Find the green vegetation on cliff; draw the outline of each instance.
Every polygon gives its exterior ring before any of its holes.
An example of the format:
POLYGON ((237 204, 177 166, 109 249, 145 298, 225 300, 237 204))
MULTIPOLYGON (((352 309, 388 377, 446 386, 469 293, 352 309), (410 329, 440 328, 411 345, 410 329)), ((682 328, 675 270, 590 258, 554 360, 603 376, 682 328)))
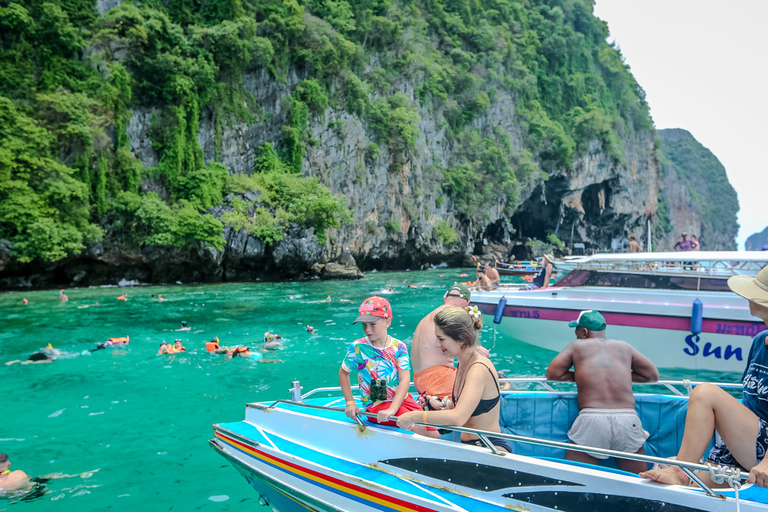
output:
MULTIPOLYGON (((657 131, 662 143, 658 149, 659 155, 666 172, 676 172, 679 178, 685 183, 689 194, 700 210, 702 226, 702 232, 699 236, 704 248, 721 247, 732 250, 736 249, 735 239, 738 232, 737 214, 739 209, 737 193, 729 181, 724 167, 713 153, 696 140, 688 131, 680 129, 667 129, 657 131)), ((666 216, 666 206, 658 212, 666 216)))
MULTIPOLYGON (((442 171, 443 192, 466 219, 483 219, 491 207, 500 207, 509 215, 516 209, 518 182, 537 178, 540 172, 566 171, 594 139, 619 162, 623 159, 621 139, 634 131, 652 127, 643 95, 617 50, 606 43, 607 25, 593 16, 590 0, 208 0, 150 0, 139 7, 126 3, 99 17, 94 0, 0 0, 0 239, 12 240, 14 256, 25 262, 37 258, 53 261, 77 253, 106 232, 120 243, 182 246, 200 243, 221 248, 224 224, 247 230, 271 244, 278 241, 291 223, 314 228, 323 242, 326 230, 350 218, 346 205, 315 180, 301 177, 306 148, 318 142, 309 136, 308 125, 328 108, 344 109, 361 119, 371 139, 367 160, 379 158, 379 147, 387 146, 390 170, 400 169, 417 149, 421 108, 437 112, 445 119, 445 142, 456 148, 454 161, 442 171), (233 177, 216 161, 223 128, 234 119, 251 123, 263 116, 259 105, 243 86, 243 74, 265 68, 276 81, 285 81, 291 67, 303 78, 284 101, 287 121, 274 148, 263 146, 252 177, 233 177), (153 145, 160 158, 156 167, 145 170, 130 152, 127 129, 131 108, 140 105, 158 109, 151 128, 153 145), (518 149, 505 129, 485 130, 476 122, 503 97, 510 98, 524 140, 518 149), (216 145, 214 161, 206 163, 197 136, 204 111, 213 117, 216 145), (205 211, 222 204, 227 191, 259 190, 262 195, 255 203, 229 202, 220 221, 205 211), (298 192, 286 197, 284 187, 298 192)), ((446 245, 455 241, 443 226, 439 234, 446 245)))

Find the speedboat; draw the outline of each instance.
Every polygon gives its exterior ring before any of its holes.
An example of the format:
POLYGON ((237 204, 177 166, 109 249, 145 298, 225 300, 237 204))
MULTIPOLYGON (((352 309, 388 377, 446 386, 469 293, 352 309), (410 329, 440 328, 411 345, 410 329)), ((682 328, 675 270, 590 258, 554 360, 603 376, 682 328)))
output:
POLYGON ((644 428, 650 432, 644 456, 567 444, 567 431, 579 411, 573 389, 558 390, 542 379, 511 379, 521 390, 501 392, 501 434, 454 427, 439 439, 426 438, 394 427, 374 426, 363 419, 350 420, 344 413, 344 399, 338 388, 319 388, 302 396, 295 381, 293 399, 246 404, 245 420, 213 425, 214 436, 209 445, 230 462, 259 494, 263 503, 278 511, 404 511, 477 512, 511 510, 526 511, 663 512, 745 512, 768 511, 768 489, 742 483, 749 475, 734 468, 708 466, 666 459, 678 452, 688 403, 682 384, 690 390, 692 382, 665 382, 662 393, 636 393, 636 407, 644 428), (657 484, 609 466, 600 466, 564 460, 565 449, 678 466, 702 487, 657 484), (472 432, 486 442, 486 448, 458 443, 458 432, 472 432), (513 453, 500 452, 487 439, 487 434, 511 440, 513 453), (709 488, 700 481, 695 470, 709 471, 724 488, 709 488))
MULTIPOLYGON (((536 261, 520 261, 513 263, 497 263, 495 267, 500 276, 514 276, 519 277, 534 276, 539 273, 542 267, 538 265, 536 261)), ((552 277, 556 276, 558 272, 557 268, 555 268, 552 273, 552 277)))
POLYGON ((749 313, 748 302, 729 290, 726 279, 733 275, 754 275, 768 263, 768 254, 759 252, 687 252, 608 255, 591 256, 578 260, 576 268, 549 288, 527 291, 503 287, 497 290, 472 292, 472 302, 484 314, 487 325, 494 318, 497 331, 516 340, 554 351, 561 351, 575 336, 567 323, 577 319, 581 310, 599 310, 607 320, 607 337, 626 341, 652 360, 657 367, 702 371, 742 372, 753 337, 767 327, 749 313))

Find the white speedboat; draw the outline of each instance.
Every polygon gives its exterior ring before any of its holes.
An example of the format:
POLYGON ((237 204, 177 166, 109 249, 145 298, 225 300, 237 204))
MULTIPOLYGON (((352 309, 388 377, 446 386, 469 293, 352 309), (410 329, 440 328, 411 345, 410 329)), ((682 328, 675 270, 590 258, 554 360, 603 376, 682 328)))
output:
POLYGON ((496 328, 499 332, 517 340, 554 351, 561 351, 574 337, 573 329, 567 323, 577 318, 581 310, 599 310, 607 320, 607 337, 627 341, 648 357, 660 368, 679 368, 691 370, 743 372, 752 337, 767 327, 750 313, 748 302, 728 289, 726 279, 732 275, 754 275, 768 263, 768 254, 760 252, 688 252, 684 253, 651 253, 590 256, 578 261, 576 268, 549 288, 526 291, 503 287, 498 290, 472 292, 472 302, 484 313, 487 325, 493 317, 500 321, 496 328), (697 298, 702 308, 693 308, 697 298))
POLYGON ((345 512, 358 511, 480 512, 510 510, 538 512, 644 512, 653 511, 676 512, 747 512, 768 511, 768 489, 740 483, 748 475, 732 468, 713 468, 713 474, 723 482, 723 489, 699 488, 657 484, 614 468, 563 460, 565 448, 588 452, 677 465, 698 481, 694 470, 709 470, 703 465, 661 459, 677 453, 685 420, 687 397, 678 394, 636 394, 637 410, 645 429, 652 433, 645 446, 646 456, 568 445, 566 432, 578 413, 575 391, 555 392, 545 381, 549 391, 503 391, 501 409, 502 434, 472 431, 482 437, 489 433, 513 441, 513 453, 498 452, 489 441, 487 448, 455 442, 456 432, 445 434, 443 439, 430 439, 392 427, 371 426, 365 419, 355 422, 344 415, 344 397, 335 389, 332 396, 319 398, 312 392, 291 401, 246 404, 245 421, 216 424, 210 445, 236 468, 273 509, 283 512, 301 510, 345 512))

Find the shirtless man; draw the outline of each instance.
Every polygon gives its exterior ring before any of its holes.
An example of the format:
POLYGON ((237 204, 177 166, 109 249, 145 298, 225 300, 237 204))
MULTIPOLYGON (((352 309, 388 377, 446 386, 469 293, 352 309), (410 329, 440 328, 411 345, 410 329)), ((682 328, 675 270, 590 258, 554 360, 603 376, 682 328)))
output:
MULTIPOLYGON (((644 454, 643 446, 649 434, 643 429, 636 412, 632 386, 632 382, 657 382, 659 377, 658 371, 651 361, 624 341, 605 339, 606 321, 598 311, 582 311, 577 320, 569 323, 569 327, 575 327, 577 339, 566 346, 564 350, 551 361, 546 373, 547 379, 557 381, 576 381, 578 393, 577 401, 580 413, 567 434, 573 444, 644 454)), ((566 459, 598 465, 600 460, 608 457, 590 455, 583 452, 566 451, 566 459)), ((616 459, 617 467, 622 470, 637 473, 647 470, 647 463, 622 459, 616 459)))
MULTIPOLYGON (((455 376, 454 358, 445 355, 435 335, 434 316, 446 307, 465 307, 469 304, 471 293, 468 287, 463 284, 453 284, 444 295, 444 304, 433 310, 420 321, 414 333, 410 352, 411 364, 414 374, 414 385, 419 392, 435 398, 432 402, 434 408, 440 408, 438 401, 450 396, 452 392, 455 376)), ((477 345, 478 350, 485 358, 489 355, 488 351, 477 345)))
POLYGON ((485 272, 492 285, 493 289, 497 289, 500 284, 500 276, 498 272, 495 268, 493 261, 490 261, 485 264, 485 272))
POLYGON ((490 280, 486 275, 484 268, 478 267, 476 271, 476 281, 471 290, 477 290, 492 291, 493 287, 490 280))
POLYGON ((61 291, 60 289, 59 301, 62 302, 67 302, 68 300, 68 298, 63 289, 61 291))
POLYGON ((21 470, 12 471, 9 469, 11 465, 8 455, 4 453, 0 453, 0 490, 5 491, 10 491, 29 483, 29 476, 21 470))
POLYGON ((634 236, 635 235, 630 235, 629 238, 629 252, 632 253, 637 253, 641 252, 641 249, 639 244, 636 240, 634 236))

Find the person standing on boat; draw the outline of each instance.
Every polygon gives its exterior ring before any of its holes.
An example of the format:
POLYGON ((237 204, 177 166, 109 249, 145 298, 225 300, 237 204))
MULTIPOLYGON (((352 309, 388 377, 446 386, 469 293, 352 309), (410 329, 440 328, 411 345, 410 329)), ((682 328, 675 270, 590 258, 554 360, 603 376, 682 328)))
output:
POLYGON ((554 264, 555 258, 550 252, 544 255, 542 263, 542 268, 537 276, 531 283, 520 288, 522 290, 531 290, 548 288, 550 284, 550 279, 555 268, 554 264))
POLYGON ((690 236, 691 246, 691 250, 694 251, 699 251, 700 249, 700 244, 697 239, 696 235, 691 234, 690 236))
MULTIPOLYGON (((477 333, 483 327, 482 316, 476 306, 471 308, 447 307, 434 316, 435 335, 441 346, 441 350, 449 357, 456 357, 459 361, 451 399, 444 404, 443 410, 431 411, 412 411, 398 416, 398 426, 406 430, 415 430, 421 426, 414 423, 420 422, 446 426, 457 426, 500 433, 499 417, 500 413, 500 388, 496 370, 492 362, 476 350, 477 333)), ((506 439, 488 436, 489 441, 498 448, 507 452, 512 452, 510 446, 506 439)), ((485 446, 475 434, 462 433, 461 438, 462 443, 485 446)))
MULTIPOLYGON (((353 370, 357 372, 362 403, 366 412, 377 414, 377 418, 368 418, 371 422, 394 426, 395 422, 388 420, 393 416, 399 416, 408 411, 421 411, 422 409, 408 392, 410 387, 410 362, 407 347, 403 342, 389 335, 387 331, 392 321, 393 315, 390 303, 382 297, 372 296, 364 301, 359 308, 359 316, 353 323, 362 323, 365 337, 354 341, 350 346, 339 370, 339 380, 346 403, 345 414, 354 420, 361 411, 354 399, 351 387, 350 374, 353 370)), ((422 426, 416 433, 433 437, 439 437, 435 428, 426 428, 422 426)))
POLYGON ((629 238, 629 252, 632 253, 637 253, 641 252, 641 248, 639 244, 636 240, 634 235, 630 235, 629 238))
MULTIPOLYGON (((693 389, 689 399, 684 434, 676 460, 699 463, 716 430, 721 438, 709 453, 705 463, 739 467, 750 473, 748 482, 763 487, 768 486, 768 459, 765 455, 768 448, 768 329, 754 337, 742 379, 743 389, 741 402, 719 387, 713 384, 700 384, 693 389)), ((750 314, 759 318, 768 326, 768 267, 764 267, 755 277, 743 276, 733 276, 728 279, 728 286, 734 292, 749 300, 750 314)), ((639 476, 667 484, 690 485, 689 479, 678 466, 646 471, 639 476)), ((699 478, 708 486, 715 485, 708 474, 700 473, 699 478)))
MULTIPOLYGON (((552 360, 547 369, 546 375, 548 380, 559 381, 576 381, 579 414, 567 434, 573 444, 644 454, 643 446, 649 434, 643 429, 635 408, 635 402, 632 387, 633 382, 658 382, 659 374, 653 363, 626 342, 606 339, 605 333, 607 325, 603 315, 596 311, 582 311, 576 321, 569 322, 569 326, 575 328, 577 338, 552 360)), ((616 462, 619 469, 636 473, 647 470, 647 463, 618 458, 616 462)), ((566 459, 598 465, 600 459, 608 458, 569 450, 566 454, 566 459)))
POLYGON ((687 239, 688 233, 682 231, 680 240, 677 241, 673 248, 676 251, 688 251, 693 250, 693 245, 692 241, 687 239))
MULTIPOLYGON (((435 334, 434 319, 436 314, 448 307, 459 307, 463 308, 469 305, 471 293, 467 285, 456 283, 450 287, 444 295, 444 303, 424 317, 419 323, 414 333, 411 348, 411 362, 414 373, 414 384, 417 390, 433 408, 441 408, 440 401, 450 395, 452 391, 456 372, 454 365, 454 357, 443 351, 435 334)), ((483 356, 488 358, 489 352, 482 347, 476 346, 483 356)))
POLYGON ((495 267, 495 263, 493 260, 489 260, 485 265, 485 271, 486 275, 490 281, 493 289, 498 289, 500 284, 500 276, 498 272, 495 267))

